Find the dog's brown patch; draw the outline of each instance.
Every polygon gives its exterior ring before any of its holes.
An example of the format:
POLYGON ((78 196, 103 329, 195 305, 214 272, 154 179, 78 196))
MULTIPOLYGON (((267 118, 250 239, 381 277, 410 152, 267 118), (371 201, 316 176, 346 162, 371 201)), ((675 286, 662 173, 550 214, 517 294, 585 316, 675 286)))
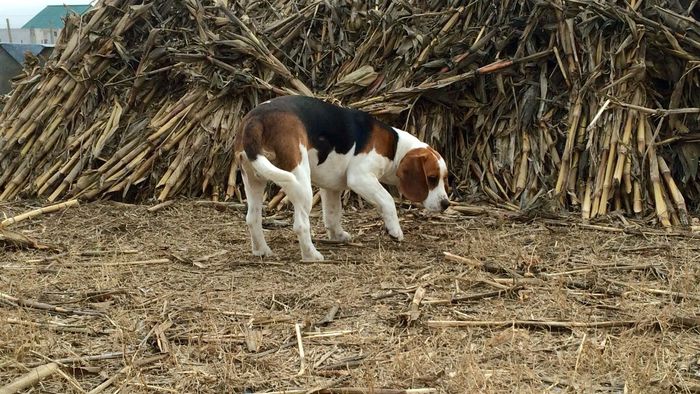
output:
POLYGON ((267 157, 275 166, 286 171, 291 171, 298 166, 301 161, 300 145, 308 147, 309 143, 304 126, 298 117, 288 112, 267 112, 248 116, 244 120, 241 129, 234 142, 234 149, 237 155, 244 150, 250 160, 255 160, 258 154, 267 157))
POLYGON ((441 157, 438 152, 431 147, 427 147, 423 149, 426 149, 432 157, 426 157, 424 164, 424 169, 426 176, 428 186, 430 190, 431 190, 437 187, 439 183, 441 177, 439 164, 439 160, 441 157))
POLYGON ((360 150, 360 153, 369 153, 374 149, 379 154, 393 160, 396 152, 397 138, 398 138, 396 134, 381 124, 375 121, 372 126, 368 140, 363 149, 360 150))

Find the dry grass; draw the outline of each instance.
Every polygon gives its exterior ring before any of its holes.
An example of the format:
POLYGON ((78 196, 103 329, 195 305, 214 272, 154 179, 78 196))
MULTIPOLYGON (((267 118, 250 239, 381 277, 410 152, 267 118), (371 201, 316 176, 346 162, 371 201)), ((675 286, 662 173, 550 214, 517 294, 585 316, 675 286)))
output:
MULTIPOLYGON (((0 385, 15 380, 31 368, 57 359, 125 352, 123 356, 103 360, 63 362, 60 370, 34 387, 32 392, 67 393, 89 391, 121 371, 106 392, 245 392, 332 387, 434 388, 439 392, 640 392, 697 391, 700 387, 700 343, 695 320, 679 322, 678 317, 696 318, 700 305, 700 244, 693 238, 601 232, 539 220, 524 223, 458 215, 425 216, 415 209, 401 211, 406 241, 398 245, 385 235, 374 210, 347 213, 346 226, 355 236, 354 245, 318 245, 331 262, 312 264, 298 262, 299 251, 289 226, 266 233, 277 258, 266 262, 250 256, 243 214, 232 207, 222 211, 183 200, 152 214, 147 206, 110 203, 93 203, 19 223, 12 228, 65 251, 4 250, 0 259, 0 288, 4 294, 72 309, 102 311, 100 316, 54 313, 0 302, 0 385), (611 328, 558 328, 512 324, 459 328, 432 328, 435 320, 505 321, 526 320, 572 322, 634 322, 611 328), (418 287, 426 290, 417 319, 407 326, 404 317, 418 287), (306 366, 302 374, 294 324, 301 323, 306 366), (476 295, 515 286, 502 280, 516 277, 515 290, 480 298, 476 295), (319 323, 336 302, 340 308, 332 323, 319 323), (471 259, 461 262, 444 259, 443 251, 471 259), (171 263, 124 263, 167 258, 171 263), (453 298, 475 295, 472 301, 448 303, 453 298)), ((29 202, 0 205, 8 217, 30 209, 29 202)), ((320 219, 311 221, 320 235, 320 219)), ((288 215, 273 223, 289 223, 288 215)))

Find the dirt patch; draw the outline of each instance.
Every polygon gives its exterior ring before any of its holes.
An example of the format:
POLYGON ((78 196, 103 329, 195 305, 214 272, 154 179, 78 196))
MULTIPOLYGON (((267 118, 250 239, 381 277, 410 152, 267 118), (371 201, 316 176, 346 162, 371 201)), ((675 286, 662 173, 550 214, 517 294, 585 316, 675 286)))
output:
MULTIPOLYGON (((481 216, 449 215, 427 216, 417 209, 401 209, 400 215, 406 239, 401 244, 389 240, 374 209, 346 212, 345 227, 354 237, 352 245, 316 244, 330 262, 301 264, 288 213, 268 220, 267 240, 278 256, 264 260, 251 256, 242 210, 216 209, 191 202, 178 202, 153 214, 145 206, 95 202, 16 224, 12 229, 45 244, 57 246, 61 251, 3 250, 0 259, 0 289, 5 295, 65 308, 67 312, 48 311, 0 300, 0 385, 15 380, 35 366, 62 359, 61 369, 34 387, 34 392, 70 393, 88 391, 113 377, 108 392, 243 392, 349 387, 410 389, 433 388, 440 392, 662 392, 700 389, 700 340, 697 330, 700 305, 700 242, 690 236, 679 237, 594 231, 537 220, 520 223, 481 216), (304 365, 300 356, 297 327, 303 344, 304 365), (445 259, 444 251, 463 258, 445 259)), ((20 203, 0 206, 7 217, 33 208, 20 203)), ((318 237, 323 233, 318 210, 312 224, 318 237)))

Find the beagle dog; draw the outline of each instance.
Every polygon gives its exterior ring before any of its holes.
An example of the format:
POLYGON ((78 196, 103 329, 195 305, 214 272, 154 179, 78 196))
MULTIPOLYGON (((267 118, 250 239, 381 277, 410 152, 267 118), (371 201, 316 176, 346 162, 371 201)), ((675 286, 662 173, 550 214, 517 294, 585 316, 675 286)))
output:
POLYGON ((250 111, 243 119, 241 127, 234 140, 234 153, 241 169, 247 200, 246 222, 251 236, 253 255, 264 256, 273 254, 265 241, 262 225, 263 195, 266 183, 269 179, 283 189, 294 207, 294 231, 298 236, 303 260, 323 260, 323 255, 316 250, 311 238, 309 216, 312 206, 312 184, 320 187, 324 223, 330 240, 345 242, 352 238, 341 226, 342 207, 341 192, 349 188, 378 208, 389 234, 397 240, 402 240, 403 236, 393 198, 381 183, 398 185, 400 193, 409 200, 422 203, 429 211, 444 211, 450 204, 447 193, 447 166, 441 155, 426 144, 407 132, 387 126, 369 114, 358 110, 340 107, 314 98, 303 96, 283 96, 265 102, 250 111))

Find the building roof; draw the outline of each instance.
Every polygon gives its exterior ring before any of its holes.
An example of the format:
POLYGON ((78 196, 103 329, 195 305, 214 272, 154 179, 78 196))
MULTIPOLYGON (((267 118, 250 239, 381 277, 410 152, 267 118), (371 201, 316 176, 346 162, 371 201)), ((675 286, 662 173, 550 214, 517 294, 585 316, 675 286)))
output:
POLYGON ((4 43, 0 43, 0 49, 4 50, 11 57, 20 65, 24 63, 24 54, 27 50, 36 56, 49 46, 45 45, 33 44, 24 44, 4 43))
POLYGON ((25 24, 22 27, 22 29, 31 29, 35 28, 44 29, 62 29, 64 25, 63 18, 71 12, 82 14, 90 8, 90 5, 51 5, 46 7, 25 24))

